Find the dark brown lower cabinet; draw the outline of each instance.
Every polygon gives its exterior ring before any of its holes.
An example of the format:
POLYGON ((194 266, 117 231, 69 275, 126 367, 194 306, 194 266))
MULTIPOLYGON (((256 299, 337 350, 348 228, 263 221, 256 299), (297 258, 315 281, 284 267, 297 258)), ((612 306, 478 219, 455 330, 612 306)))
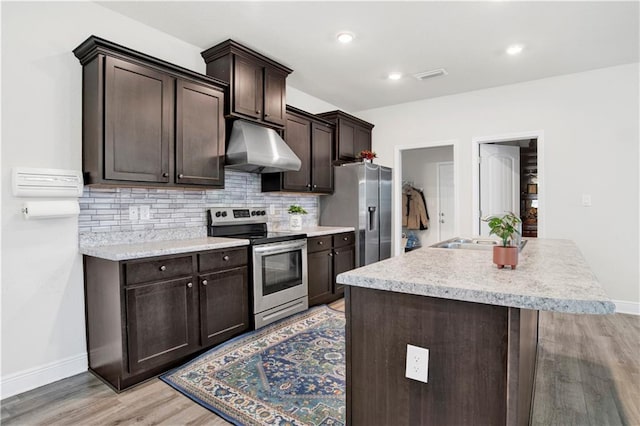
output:
POLYGON ((347 410, 346 424, 357 425, 525 425, 529 423, 535 374, 538 328, 538 311, 420 296, 351 286, 346 286, 346 346, 347 410), (429 349, 428 372, 428 384, 405 377, 407 344, 429 349))
POLYGON ((114 261, 88 256, 84 256, 85 282, 85 297, 89 369, 116 390, 120 391, 180 364, 202 351, 241 333, 250 327, 247 261, 247 247, 124 261, 114 261))
POLYGON ((354 239, 356 235, 352 232, 308 238, 308 260, 309 306, 330 303, 342 297, 344 293, 344 286, 336 282, 336 275, 355 268, 355 252, 354 239))

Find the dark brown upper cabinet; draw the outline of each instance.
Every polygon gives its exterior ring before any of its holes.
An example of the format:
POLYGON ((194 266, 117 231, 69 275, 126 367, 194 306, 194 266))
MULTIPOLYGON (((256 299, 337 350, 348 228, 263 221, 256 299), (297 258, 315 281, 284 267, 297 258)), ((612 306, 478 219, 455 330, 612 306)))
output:
POLYGON ((300 170, 287 172, 262 174, 262 192, 276 191, 297 192, 333 193, 333 127, 330 123, 311 114, 287 105, 286 123, 284 133, 284 139, 287 144, 301 160, 302 164, 300 170))
POLYGON ((83 66, 83 171, 86 185, 151 186, 159 187, 190 186, 224 188, 224 156, 225 152, 224 91, 226 83, 177 66, 97 37, 91 36, 73 51, 83 66))
POLYGON ((286 78, 292 70, 255 51, 232 40, 227 40, 200 53, 207 64, 206 69, 207 75, 211 76, 229 83, 229 101, 226 105, 225 113, 228 117, 248 119, 257 122, 280 128, 285 127, 286 101, 286 78))
POLYGON ((371 136, 374 125, 342 111, 334 111, 317 114, 320 117, 334 124, 336 128, 335 136, 336 144, 336 155, 335 159, 338 163, 351 162, 357 161, 358 154, 363 150, 371 150, 371 136))

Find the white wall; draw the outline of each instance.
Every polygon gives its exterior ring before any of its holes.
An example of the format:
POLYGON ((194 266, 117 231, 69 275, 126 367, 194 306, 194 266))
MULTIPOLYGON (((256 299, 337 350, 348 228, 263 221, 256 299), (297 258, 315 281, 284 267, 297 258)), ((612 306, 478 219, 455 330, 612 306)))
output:
MULTIPOLYGON (((87 367, 84 318, 82 259, 77 250, 78 226, 76 219, 54 219, 38 221, 25 221, 19 213, 23 200, 11 196, 10 169, 15 166, 75 169, 81 169, 81 66, 71 51, 88 37, 93 34, 198 72, 205 72, 205 65, 200 55, 200 49, 90 2, 47 3, 3 2, 2 7, 2 280, 2 398, 84 371, 87 367)), ((293 89, 291 93, 298 93, 296 106, 303 109, 327 106, 323 102, 293 89)), ((221 41, 231 35, 221 35, 221 41)))
POLYGON ((288 85, 286 91, 287 100, 287 104, 314 114, 336 110, 341 108, 307 94, 288 85))
POLYGON ((472 230, 472 138, 542 130, 544 134, 544 176, 546 195, 545 237, 570 239, 575 241, 609 296, 630 309, 638 309, 640 296, 638 267, 639 119, 639 67, 637 63, 462 94, 359 112, 357 116, 376 124, 373 134, 373 147, 379 154, 379 162, 392 167, 395 144, 404 146, 434 141, 457 139, 461 141, 460 228, 461 234, 470 234, 472 230), (593 207, 581 207, 582 194, 591 194, 593 207))
POLYGON ((438 162, 449 162, 453 161, 453 146, 423 148, 407 150, 402 151, 402 180, 412 181, 415 188, 422 188, 430 218, 428 230, 420 230, 414 231, 418 236, 423 247, 429 246, 439 241, 438 232, 438 211, 437 186, 438 162))

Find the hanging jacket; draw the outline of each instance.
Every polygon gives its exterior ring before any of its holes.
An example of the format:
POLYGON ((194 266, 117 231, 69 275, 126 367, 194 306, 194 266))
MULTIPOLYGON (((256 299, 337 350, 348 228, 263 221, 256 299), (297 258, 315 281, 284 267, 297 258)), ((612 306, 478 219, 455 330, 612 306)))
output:
POLYGON ((402 225, 410 229, 428 229, 429 219, 427 208, 423 193, 412 187, 408 187, 403 191, 402 206, 402 225))

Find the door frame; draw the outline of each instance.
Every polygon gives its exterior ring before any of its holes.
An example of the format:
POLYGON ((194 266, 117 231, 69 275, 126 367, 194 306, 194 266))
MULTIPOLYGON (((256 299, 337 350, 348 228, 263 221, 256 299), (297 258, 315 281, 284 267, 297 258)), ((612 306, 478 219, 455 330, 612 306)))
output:
MULTIPOLYGON (((445 161, 436 163, 437 168, 436 177, 436 188, 437 210, 438 238, 439 241, 442 241, 441 230, 440 214, 441 210, 440 173, 440 167, 449 165, 453 166, 454 174, 454 198, 455 196, 455 165, 453 161, 445 161)), ((455 198, 454 200, 454 217, 457 217, 457 213, 455 210, 455 198)), ((454 229, 457 229, 455 223, 454 224, 454 229)), ((453 233, 455 234, 457 231, 453 233)))
POLYGON ((393 184, 392 227, 392 256, 401 256, 404 252, 401 246, 402 220, 402 155, 404 151, 416 149, 452 146, 453 150, 454 180, 454 207, 455 211, 454 226, 454 232, 458 235, 460 227, 460 198, 461 166, 461 148, 459 139, 451 139, 453 140, 432 141, 409 145, 398 145, 394 146, 394 163, 392 180, 393 184))
POLYGON ((546 205, 544 197, 546 193, 544 175, 544 130, 538 130, 490 136, 481 136, 472 138, 472 209, 472 229, 475 235, 480 235, 480 203, 479 188, 480 182, 479 153, 481 144, 505 142, 510 141, 526 139, 537 139, 537 159, 538 181, 538 198, 539 202, 538 213, 538 238, 545 237, 545 231, 546 205))

